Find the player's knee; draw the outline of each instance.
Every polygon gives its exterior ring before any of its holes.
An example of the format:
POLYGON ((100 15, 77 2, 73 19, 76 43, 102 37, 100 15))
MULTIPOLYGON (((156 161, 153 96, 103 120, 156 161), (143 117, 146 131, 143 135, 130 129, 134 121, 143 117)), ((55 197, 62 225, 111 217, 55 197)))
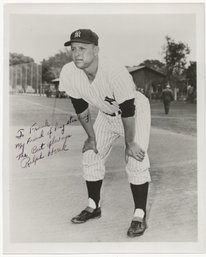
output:
POLYGON ((147 170, 136 170, 136 172, 132 172, 129 170, 127 170, 128 179, 129 183, 136 185, 140 185, 145 183, 147 182, 151 182, 151 178, 150 174, 149 169, 145 169, 147 170))
POLYGON ((92 166, 96 164, 96 163, 100 163, 101 161, 100 155, 95 153, 93 150, 89 150, 83 153, 83 166, 92 166))
POLYGON ((147 153, 146 153, 144 158, 143 161, 138 161, 135 159, 131 157, 128 158, 128 162, 126 166, 126 169, 127 173, 136 175, 136 174, 145 170, 148 170, 150 166, 149 158, 147 153))
POLYGON ((104 163, 101 159, 99 154, 95 154, 93 150, 88 150, 90 151, 86 151, 83 155, 83 169, 84 177, 86 180, 93 181, 99 180, 104 178, 105 172, 105 168, 104 163))

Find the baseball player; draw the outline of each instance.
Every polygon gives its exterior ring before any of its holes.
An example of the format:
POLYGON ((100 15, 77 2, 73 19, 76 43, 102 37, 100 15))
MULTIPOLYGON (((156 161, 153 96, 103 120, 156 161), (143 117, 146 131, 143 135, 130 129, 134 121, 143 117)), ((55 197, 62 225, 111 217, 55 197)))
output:
POLYGON ((135 91, 135 85, 131 77, 126 68, 112 61, 99 57, 98 35, 89 29, 80 29, 71 33, 70 40, 63 45, 67 46, 71 46, 71 50, 73 62, 66 64, 62 69, 60 76, 60 90, 65 90, 70 97, 78 118, 88 137, 84 143, 82 151, 83 153, 83 172, 88 194, 88 204, 86 208, 71 220, 73 224, 80 224, 92 219, 101 217, 100 194, 102 184, 105 174, 105 162, 111 150, 113 142, 122 135, 125 139, 125 154, 126 170, 134 201, 134 214, 127 235, 133 237, 142 235, 147 227, 146 220, 146 207, 149 183, 151 180, 149 170, 150 165, 147 151, 149 142, 150 128, 150 106, 147 98, 142 93, 135 91), (95 123, 92 125, 89 105, 96 106, 99 110, 95 123))
POLYGON ((167 115, 169 112, 171 100, 172 101, 174 100, 174 96, 169 84, 167 84, 165 89, 163 89, 161 98, 162 98, 164 106, 165 114, 167 115))

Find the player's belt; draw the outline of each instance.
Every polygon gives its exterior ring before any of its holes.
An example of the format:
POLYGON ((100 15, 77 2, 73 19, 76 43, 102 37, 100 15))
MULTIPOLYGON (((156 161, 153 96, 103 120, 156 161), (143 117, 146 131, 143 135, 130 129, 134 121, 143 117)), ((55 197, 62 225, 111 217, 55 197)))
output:
POLYGON ((119 111, 111 114, 103 112, 105 114, 113 117, 116 116, 117 116, 121 114, 121 113, 120 109, 119 111))

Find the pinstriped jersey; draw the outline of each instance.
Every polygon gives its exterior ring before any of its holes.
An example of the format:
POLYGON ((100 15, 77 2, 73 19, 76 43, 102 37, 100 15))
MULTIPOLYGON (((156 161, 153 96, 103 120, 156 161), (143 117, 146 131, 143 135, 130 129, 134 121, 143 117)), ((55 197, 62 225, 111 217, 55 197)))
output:
POLYGON ((131 76, 125 67, 122 66, 117 63, 103 59, 99 57, 98 68, 95 78, 92 83, 88 80, 87 76, 84 71, 76 67, 73 62, 64 65, 60 74, 60 83, 59 88, 64 91, 70 96, 77 99, 81 98, 88 102, 89 104, 97 107, 100 111, 111 114, 119 110, 119 105, 125 101, 131 99, 135 97, 135 85, 131 76))

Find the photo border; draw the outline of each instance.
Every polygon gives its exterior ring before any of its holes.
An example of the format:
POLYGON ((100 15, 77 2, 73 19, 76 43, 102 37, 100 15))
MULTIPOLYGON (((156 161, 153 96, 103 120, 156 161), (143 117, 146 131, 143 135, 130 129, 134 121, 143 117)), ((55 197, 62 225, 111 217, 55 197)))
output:
MULTIPOLYGON (((9 179, 9 175, 7 171, 9 171, 9 138, 5 136, 9 128, 9 96, 8 91, 4 89, 3 94, 4 103, 3 104, 4 109, 3 116, 3 146, 4 150, 3 155, 3 190, 4 238, 4 253, 11 254, 11 253, 20 254, 35 253, 60 254, 88 254, 113 253, 117 254, 136 253, 200 253, 205 251, 206 235, 205 231, 206 227, 205 218, 206 213, 205 210, 206 205, 205 196, 205 165, 204 161, 205 147, 205 134, 205 61, 205 44, 204 3, 199 3, 195 4, 191 3, 174 3, 175 4, 149 3, 144 4, 138 3, 103 3, 98 14, 137 14, 141 13, 148 14, 159 14, 168 12, 171 13, 183 13, 182 7, 184 10, 184 14, 192 12, 196 14, 197 20, 196 26, 197 32, 196 36, 197 38, 197 84, 199 85, 197 97, 197 114, 198 170, 198 242, 186 242, 176 243, 170 242, 152 243, 148 242, 140 243, 136 242, 126 243, 92 243, 92 251, 91 248, 91 243, 47 243, 37 244, 39 243, 25 244, 21 243, 15 244, 9 242, 9 228, 8 219, 9 201, 9 194, 8 196, 9 187, 8 183, 9 179)), ((8 4, 4 6, 4 78, 3 85, 8 85, 9 65, 8 55, 9 51, 9 15, 13 13, 18 14, 26 14, 29 12, 33 14, 93 14, 94 10, 97 10, 98 3, 84 4, 79 3, 75 4, 68 3, 64 4, 41 4, 8 4)))

